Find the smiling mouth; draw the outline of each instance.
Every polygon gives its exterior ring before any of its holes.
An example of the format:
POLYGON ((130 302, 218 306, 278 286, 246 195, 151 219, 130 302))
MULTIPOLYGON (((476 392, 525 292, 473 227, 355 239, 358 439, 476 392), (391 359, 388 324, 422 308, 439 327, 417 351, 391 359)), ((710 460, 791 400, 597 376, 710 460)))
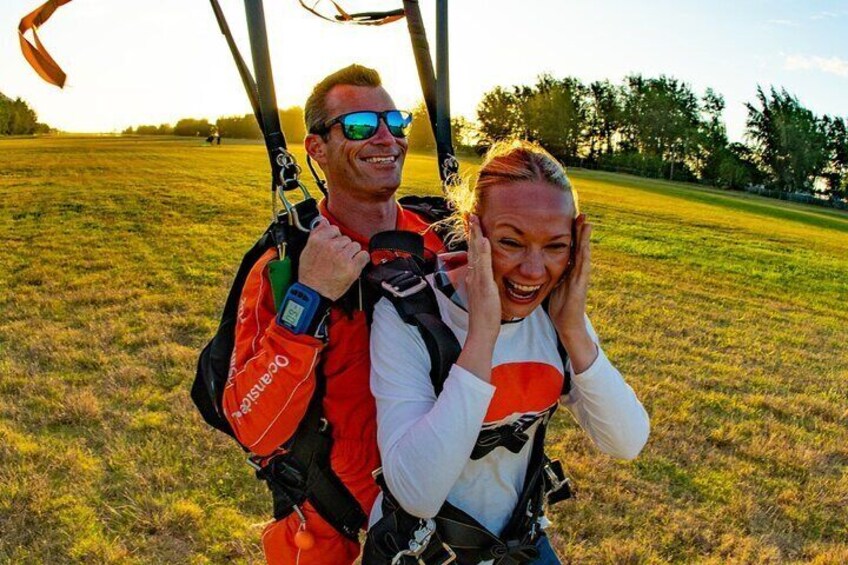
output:
POLYGON ((523 285, 504 279, 506 293, 513 301, 524 303, 529 303, 536 299, 543 285, 523 285))
POLYGON ((372 157, 368 157, 363 159, 365 162, 373 164, 393 164, 398 161, 398 156, 376 156, 372 157))

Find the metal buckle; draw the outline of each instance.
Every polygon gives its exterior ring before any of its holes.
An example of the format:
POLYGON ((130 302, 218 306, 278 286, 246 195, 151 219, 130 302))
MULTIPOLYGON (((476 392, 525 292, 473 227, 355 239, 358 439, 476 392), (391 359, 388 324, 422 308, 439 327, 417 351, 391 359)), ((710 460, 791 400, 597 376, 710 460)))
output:
MULTIPOLYGON (((400 551, 392 558, 391 565, 399 565, 404 557, 413 557, 418 565, 429 565, 420 557, 427 548, 436 530, 436 525, 434 519, 421 520, 420 522, 420 527, 413 534, 413 538, 409 542, 409 549, 400 551)), ((435 565, 447 565, 456 561, 456 553, 446 543, 441 543, 442 547, 446 552, 448 556, 445 560, 435 565)))
POLYGON ((550 461, 549 461, 544 464, 543 469, 547 476, 550 482, 552 488, 548 492, 554 492, 559 490, 565 485, 571 483, 567 477, 561 480, 553 468, 550 461))
POLYGON ((405 298, 418 292, 426 287, 427 283, 424 279, 419 277, 419 281, 414 285, 406 289, 402 290, 398 287, 393 285, 387 281, 382 281, 380 286, 398 298, 405 298))
MULTIPOLYGON (((280 184, 277 191, 280 199, 286 211, 289 223, 302 231, 308 233, 314 225, 311 225, 307 227, 302 225, 295 208, 285 196, 284 184, 280 184)), ((302 193, 304 200, 312 198, 303 184, 298 180, 298 186, 302 193)))
POLYGON ((256 456, 249 456, 246 461, 248 462, 246 463, 256 471, 260 471, 264 468, 253 458, 256 456))

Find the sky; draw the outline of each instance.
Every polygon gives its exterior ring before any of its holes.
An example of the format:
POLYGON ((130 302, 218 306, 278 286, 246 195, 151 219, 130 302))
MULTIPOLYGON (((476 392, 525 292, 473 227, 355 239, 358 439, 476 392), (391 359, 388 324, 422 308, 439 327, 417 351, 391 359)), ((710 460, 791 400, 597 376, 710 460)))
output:
MULTIPOLYGON (((848 116, 848 0, 676 0, 452 0, 449 11, 451 114, 473 118, 481 95, 495 86, 531 85, 542 72, 558 77, 575 76, 586 83, 604 78, 618 84, 627 74, 670 75, 687 82, 700 96, 708 86, 726 97, 725 118, 731 140, 742 140, 746 111, 744 104, 755 100, 757 86, 785 88, 815 113, 848 116)), ((36 111, 41 121, 67 132, 110 132, 141 124, 173 123, 184 117, 206 118, 249 113, 250 107, 225 42, 207 0, 75 0, 58 10, 39 32, 42 42, 69 76, 63 91, 42 81, 25 63, 17 40, 18 20, 44 0, 0 0, 0 93, 25 99, 36 111)), ((380 27, 346 26, 323 21, 303 10, 296 0, 264 0, 279 107, 302 105, 314 84, 327 74, 355 61, 378 69, 399 108, 411 108, 422 97, 405 22, 380 27)), ((250 59, 242 0, 219 0, 246 59, 250 59)), ((400 7, 400 0, 336 0, 348 10, 400 7)), ((431 41, 435 45, 435 0, 419 0, 431 41)))

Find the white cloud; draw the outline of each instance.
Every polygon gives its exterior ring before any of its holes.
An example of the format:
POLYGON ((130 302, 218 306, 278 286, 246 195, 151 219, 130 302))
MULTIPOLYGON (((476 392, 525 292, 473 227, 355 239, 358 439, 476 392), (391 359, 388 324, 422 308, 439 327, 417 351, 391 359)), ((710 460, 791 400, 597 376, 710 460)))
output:
POLYGON ((770 19, 765 22, 768 24, 780 26, 795 27, 799 25, 797 21, 782 19, 770 19))
POLYGON ((785 68, 789 70, 816 70, 830 74, 841 76, 848 77, 848 61, 834 56, 829 58, 814 56, 791 55, 786 57, 785 64, 785 68))
POLYGON ((837 12, 827 11, 823 11, 818 13, 811 16, 810 17, 811 20, 820 20, 836 18, 841 17, 839 16, 843 15, 837 12))

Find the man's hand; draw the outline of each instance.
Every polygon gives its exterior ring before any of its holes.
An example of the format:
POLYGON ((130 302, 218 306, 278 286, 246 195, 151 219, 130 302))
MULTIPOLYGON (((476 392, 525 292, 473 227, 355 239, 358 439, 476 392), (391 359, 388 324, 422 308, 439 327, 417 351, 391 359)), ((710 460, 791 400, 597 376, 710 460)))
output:
POLYGON ((339 228, 330 224, 325 218, 321 218, 311 232, 300 257, 298 281, 334 302, 342 296, 359 276, 362 270, 370 260, 369 254, 356 242, 341 234, 339 228))

